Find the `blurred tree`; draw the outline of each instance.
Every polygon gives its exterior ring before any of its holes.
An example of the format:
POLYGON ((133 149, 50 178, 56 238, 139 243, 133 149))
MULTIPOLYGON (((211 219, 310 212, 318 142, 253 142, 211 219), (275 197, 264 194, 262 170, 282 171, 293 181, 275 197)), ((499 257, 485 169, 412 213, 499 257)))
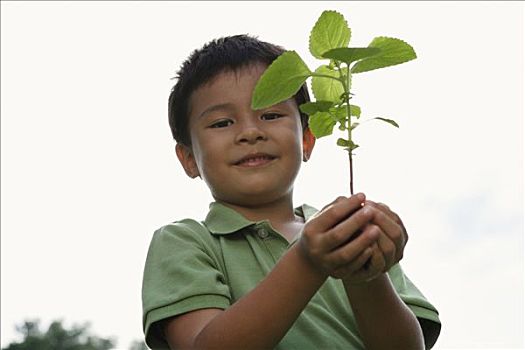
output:
POLYGON ((131 343, 129 350, 149 350, 149 349, 143 340, 136 340, 131 343))
POLYGON ((53 321, 49 326, 45 333, 40 330, 39 324, 39 320, 25 320, 21 325, 15 326, 17 331, 23 338, 21 342, 13 342, 1 350, 107 350, 112 349, 115 345, 114 339, 108 339, 102 338, 92 335, 88 332, 89 326, 89 322, 82 325, 74 325, 71 329, 67 329, 62 325, 62 321, 53 321))

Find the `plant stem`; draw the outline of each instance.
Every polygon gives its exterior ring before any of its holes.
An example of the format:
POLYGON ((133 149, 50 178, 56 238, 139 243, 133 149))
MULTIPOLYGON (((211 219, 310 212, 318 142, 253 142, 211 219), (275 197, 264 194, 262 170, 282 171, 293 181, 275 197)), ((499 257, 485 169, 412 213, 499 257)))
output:
POLYGON ((348 151, 349 158, 350 176, 350 190, 352 196, 354 194, 353 185, 353 164, 352 155, 351 151, 348 151))
MULTIPOLYGON (((347 73, 347 78, 343 85, 345 90, 345 99, 347 111, 347 120, 348 140, 352 146, 353 145, 351 135, 352 128, 351 127, 351 115, 350 98, 349 83, 350 79, 349 72, 349 63, 346 67, 347 73)), ((352 149, 351 145, 348 149, 349 162, 350 174, 350 192, 352 196, 354 194, 353 183, 353 170, 352 149)))

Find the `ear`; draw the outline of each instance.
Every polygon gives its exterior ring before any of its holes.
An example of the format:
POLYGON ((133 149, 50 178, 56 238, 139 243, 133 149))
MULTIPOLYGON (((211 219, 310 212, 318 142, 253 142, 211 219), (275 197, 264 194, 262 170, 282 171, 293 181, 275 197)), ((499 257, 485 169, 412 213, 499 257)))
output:
POLYGON ((179 143, 176 143, 176 153, 178 158, 186 173, 189 177, 194 178, 200 175, 194 156, 190 147, 179 143))
POLYGON ((314 147, 316 139, 308 126, 303 132, 303 160, 304 162, 308 161, 310 157, 314 147))

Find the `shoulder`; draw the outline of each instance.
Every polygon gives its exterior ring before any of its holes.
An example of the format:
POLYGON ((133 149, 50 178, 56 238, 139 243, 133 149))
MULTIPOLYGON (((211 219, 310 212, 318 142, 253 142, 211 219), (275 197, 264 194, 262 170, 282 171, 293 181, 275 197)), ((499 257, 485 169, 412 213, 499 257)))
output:
POLYGON ((163 226, 154 231, 149 248, 144 268, 142 286, 143 325, 148 345, 153 348, 169 348, 163 337, 160 321, 174 316, 198 309, 209 308, 215 308, 224 309, 230 305, 230 294, 219 242, 201 222, 191 219, 183 219, 163 226))
POLYGON ((213 237, 206 227, 199 221, 187 218, 186 219, 178 220, 160 227, 154 231, 151 244, 168 244, 175 241, 186 240, 204 243, 213 240, 213 237))
POLYGON ((147 262, 155 261, 159 259, 164 260, 169 257, 177 256, 181 257, 194 252, 201 252, 216 259, 220 257, 220 246, 217 237, 213 236, 207 228, 199 221, 192 219, 183 219, 165 225, 160 227, 154 231, 149 247, 147 257, 147 262))

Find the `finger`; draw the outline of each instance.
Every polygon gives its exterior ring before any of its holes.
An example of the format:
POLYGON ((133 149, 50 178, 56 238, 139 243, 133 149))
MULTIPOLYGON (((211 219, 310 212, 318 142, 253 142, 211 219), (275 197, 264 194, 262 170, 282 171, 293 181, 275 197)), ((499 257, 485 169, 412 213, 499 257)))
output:
POLYGON ((303 230, 302 235, 301 244, 306 251, 310 251, 310 254, 318 255, 324 252, 318 243, 322 236, 318 234, 322 231, 318 230, 319 225, 316 224, 318 220, 323 220, 316 218, 321 215, 327 210, 332 207, 337 203, 347 200, 348 198, 343 196, 339 196, 333 201, 327 205, 321 210, 315 213, 308 221, 306 225, 303 230), (317 249, 310 249, 307 247, 317 247, 317 249), (317 254, 314 253, 317 252, 317 254))
POLYGON ((348 264, 338 268, 332 273, 330 275, 335 278, 342 278, 352 274, 359 270, 363 268, 363 267, 372 255, 373 250, 371 247, 367 247, 358 257, 348 264))
MULTIPOLYGON (((371 205, 373 209, 372 212, 373 216, 371 221, 381 229, 388 237, 392 241, 395 246, 394 253, 394 258, 396 262, 400 260, 402 256, 403 251, 406 244, 405 236, 403 227, 398 224, 397 222, 392 219, 392 216, 385 214, 384 209, 378 209, 376 203, 372 204, 365 204, 365 208, 371 205)), ((391 249, 384 240, 381 242, 385 243, 385 248, 391 249)))
POLYGON ((327 263, 334 269, 338 268, 342 266, 351 263, 355 259, 364 251, 370 246, 377 241, 379 232, 372 230, 365 233, 365 231, 356 238, 350 242, 341 246, 327 255, 326 258, 327 263))
POLYGON ((356 271, 349 276, 344 276, 349 280, 351 284, 358 284, 368 282, 376 278, 382 274, 382 272, 377 269, 373 269, 369 267, 368 269, 366 268, 362 268, 356 271))
MULTIPOLYGON (((385 204, 380 202, 376 202, 371 200, 366 200, 366 203, 364 204, 369 204, 375 206, 386 214, 390 216, 392 216, 392 214, 394 214, 389 207, 385 204)), ((395 218, 393 217, 392 217, 393 219, 395 218)))
POLYGON ((367 201, 368 204, 368 202, 372 205, 381 210, 387 215, 395 222, 401 226, 403 234, 403 240, 404 242, 403 247, 406 246, 409 237, 408 236, 407 230, 399 216, 389 208, 386 204, 378 202, 376 203, 372 201, 367 201))
POLYGON ((371 259, 371 264, 367 271, 369 271, 371 275, 376 275, 382 273, 386 265, 386 263, 383 255, 378 246, 377 245, 375 250, 374 248, 373 251, 371 259))
POLYGON ((319 213, 311 219, 309 227, 313 232, 325 232, 338 224, 342 220, 351 215, 352 213, 361 208, 361 204, 366 200, 365 194, 359 193, 348 198, 344 197, 340 197, 326 207, 319 213))
MULTIPOLYGON (((378 237, 377 244, 380 252, 383 256, 385 266, 383 272, 388 269, 397 262, 396 257, 397 259, 396 250, 396 246, 389 236, 384 233, 379 226, 374 224, 370 224, 365 227, 364 232, 373 231, 377 232, 378 237)), ((374 263, 371 260, 370 264, 374 263)))
POLYGON ((369 260, 370 262, 363 268, 357 271, 355 275, 358 279, 362 280, 367 281, 371 280, 382 274, 385 268, 385 261, 383 256, 377 244, 372 245, 372 254, 369 260))
POLYGON ((366 225, 372 221, 373 215, 371 207, 364 210, 360 209, 356 210, 352 215, 344 220, 321 236, 319 242, 322 247, 323 251, 333 251, 355 239, 362 234, 362 232, 366 225))

